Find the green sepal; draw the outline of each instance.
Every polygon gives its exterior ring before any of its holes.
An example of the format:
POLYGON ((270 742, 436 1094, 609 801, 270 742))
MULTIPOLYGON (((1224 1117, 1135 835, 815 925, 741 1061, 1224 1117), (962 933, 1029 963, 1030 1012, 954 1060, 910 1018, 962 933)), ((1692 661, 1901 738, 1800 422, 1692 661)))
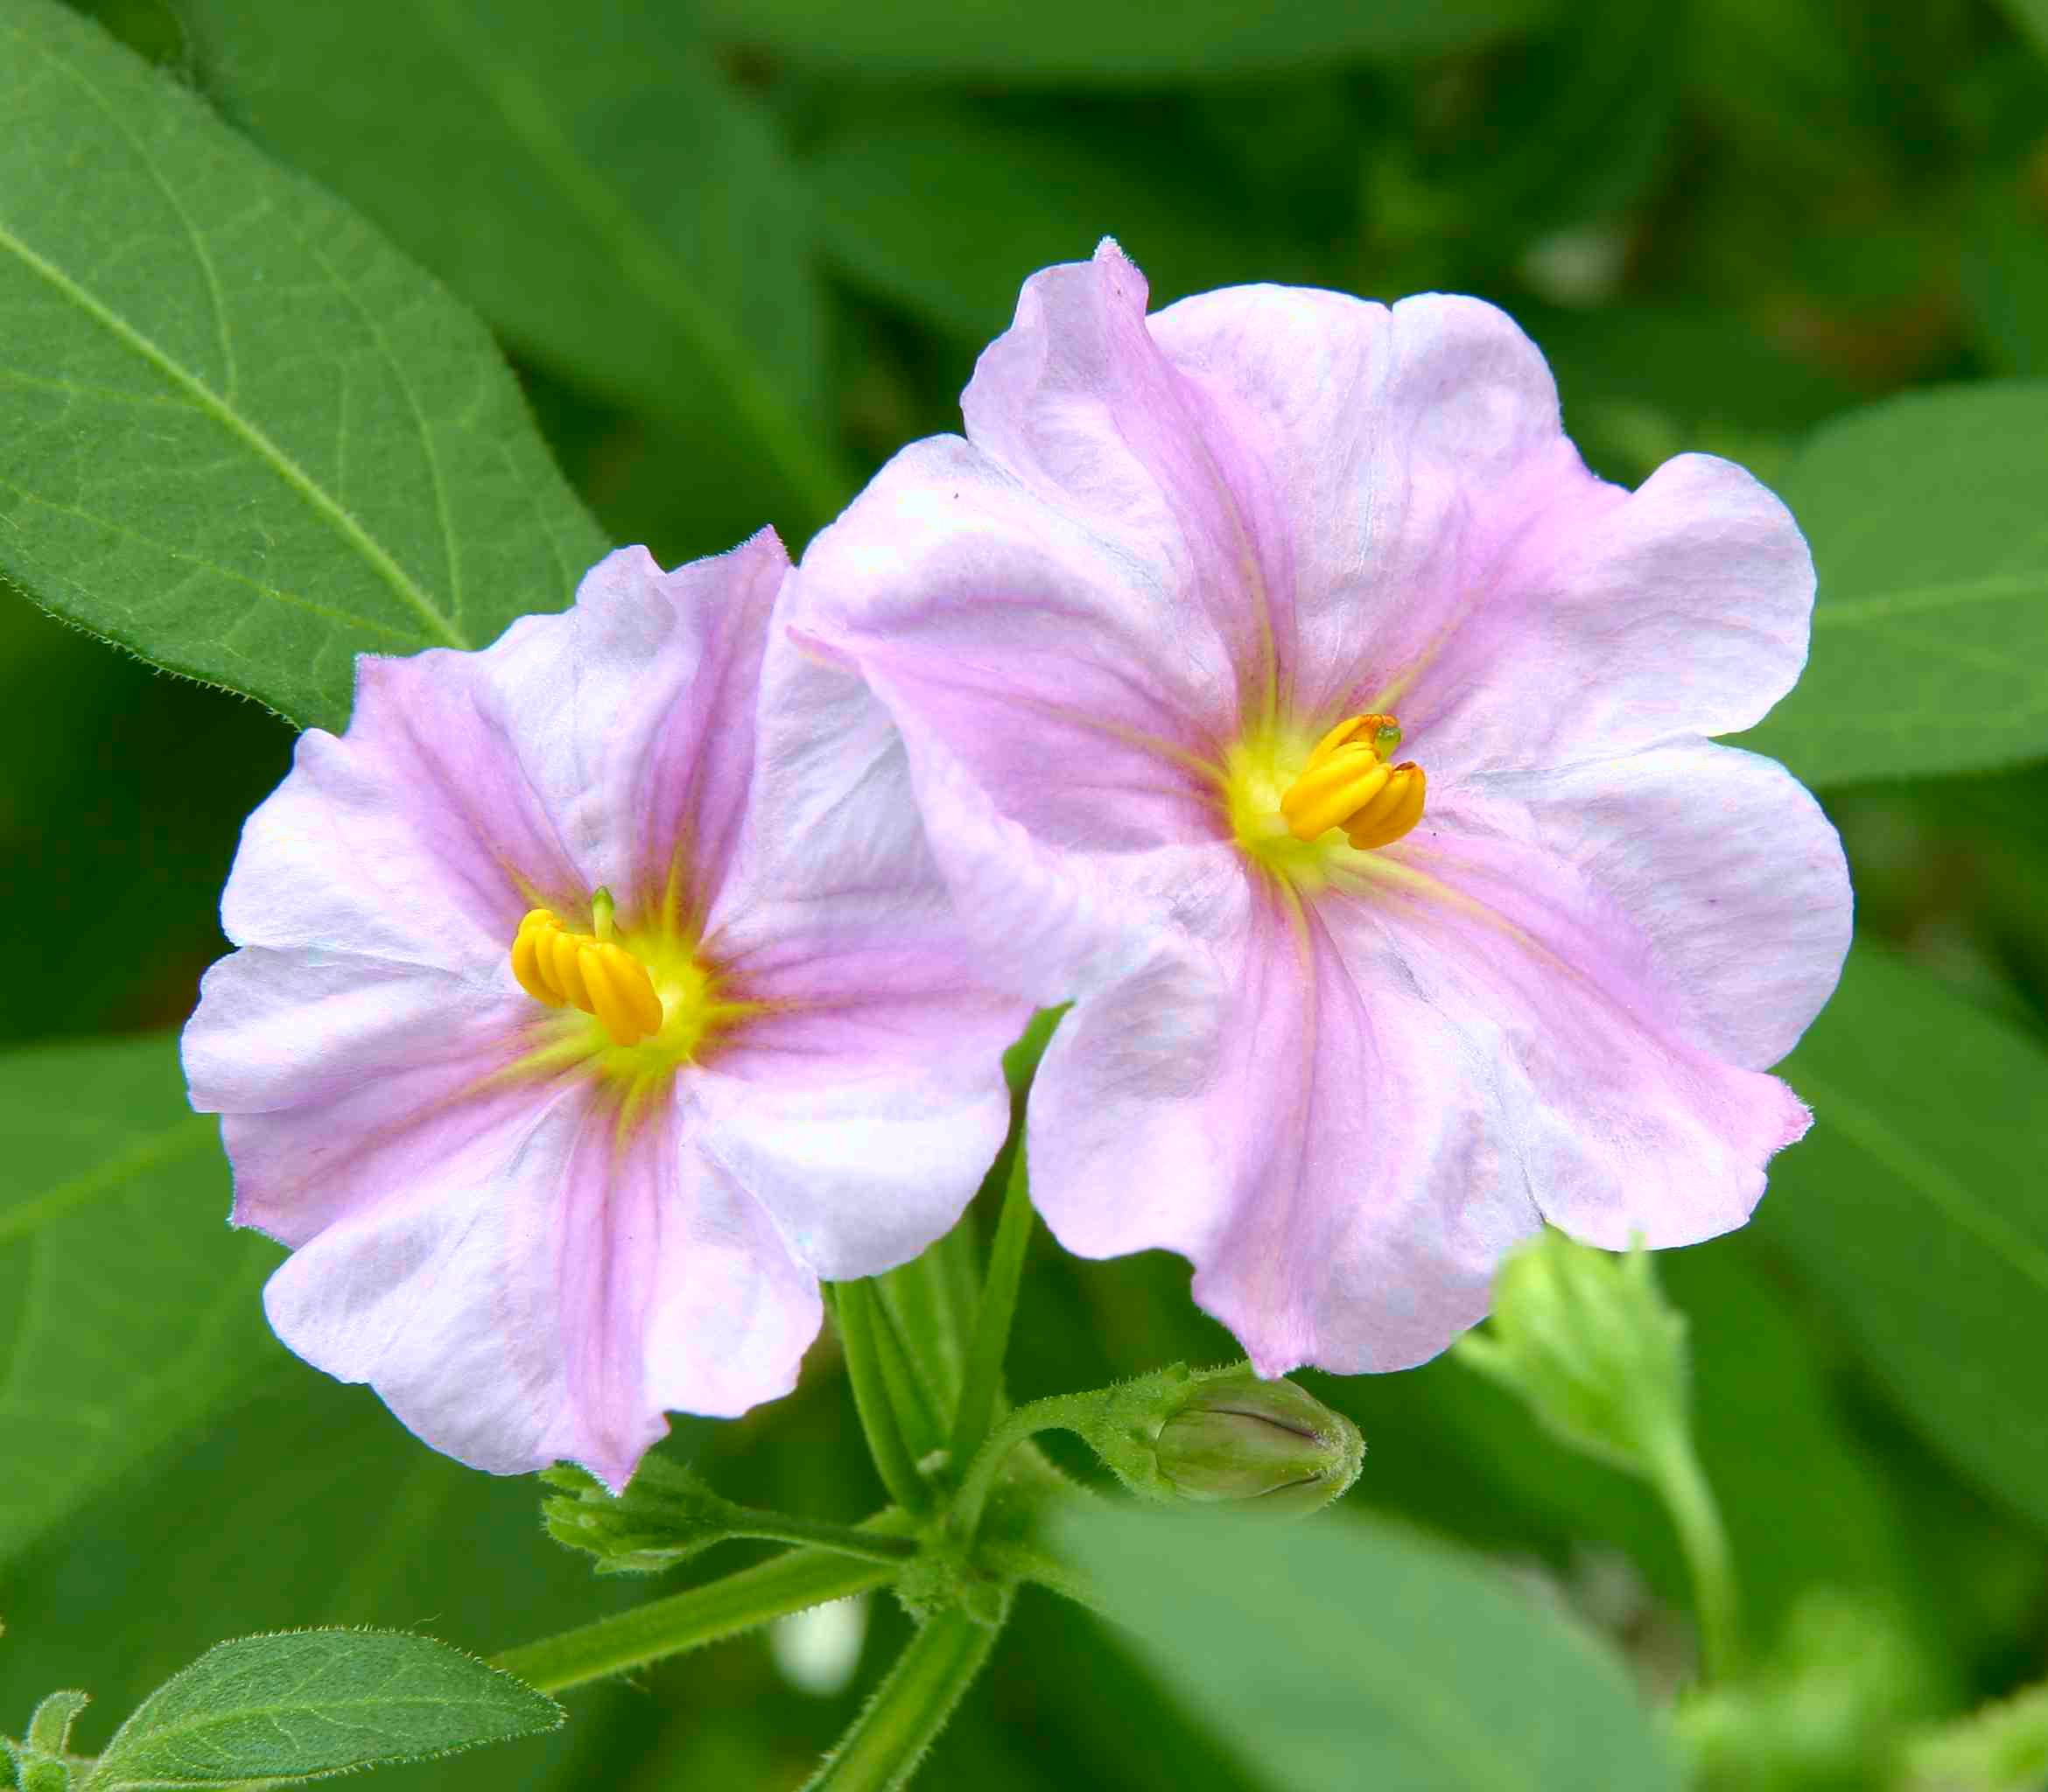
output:
POLYGON ((1653 1478, 1659 1452, 1687 1432, 1689 1363, 1684 1316, 1666 1302, 1641 1246, 1619 1256, 1579 1243, 1548 1228, 1506 1258, 1495 1282, 1492 1315, 1484 1331, 1468 1334, 1453 1347, 1459 1359, 1524 1399, 1542 1424, 1562 1442, 1625 1472, 1653 1478))
POLYGON ((543 1502, 544 1528, 558 1543, 595 1557, 594 1572, 602 1574, 660 1572, 726 1539, 748 1534, 736 1507, 716 1494, 690 1470, 651 1453, 644 1459, 624 1493, 616 1495, 581 1467, 564 1463, 540 1472, 540 1480, 561 1492, 543 1502))
POLYGON ((88 1695, 80 1690, 53 1691, 41 1701, 32 1718, 25 1740, 28 1751, 54 1757, 64 1756, 68 1752, 70 1731, 75 1719, 90 1701, 88 1695))

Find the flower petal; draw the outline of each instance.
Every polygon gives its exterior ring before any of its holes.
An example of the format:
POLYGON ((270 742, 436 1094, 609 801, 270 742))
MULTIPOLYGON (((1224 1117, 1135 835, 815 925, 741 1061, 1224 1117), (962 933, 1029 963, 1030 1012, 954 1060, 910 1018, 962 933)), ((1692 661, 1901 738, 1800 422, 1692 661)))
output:
POLYGON ((1129 850, 1183 835, 1209 814, 1212 775, 1235 704, 1235 671, 1224 643, 1180 596, 1169 572, 1096 529, 1093 520, 1064 515, 968 444, 944 437, 906 449, 810 548, 792 586, 791 617, 801 634, 873 678, 885 678, 913 696, 922 720, 1016 818, 1051 838, 1129 850))
POLYGON ((509 1107, 490 1128, 414 1160, 410 1180, 381 1201, 357 1207, 303 1244, 270 1279, 265 1305, 278 1335, 304 1358, 341 1380, 369 1382, 408 1427, 437 1448, 479 1468, 507 1474, 575 1460, 621 1489, 645 1449, 664 1432, 667 1409, 729 1417, 788 1391, 822 1314, 815 1279, 792 1262, 767 1216, 679 1134, 676 1111, 665 1104, 622 1138, 611 1109, 573 1084, 545 1103, 509 1107))
POLYGON ((1011 329, 985 351, 961 402, 968 439, 1043 500, 1119 547, 1181 611, 1180 622, 1220 638, 1237 672, 1236 693, 1248 718, 1268 700, 1280 664, 1292 656, 1295 532, 1269 467, 1214 410, 1207 389, 1182 377, 1147 326, 1146 280, 1108 238, 1090 262, 1049 268, 1026 282, 1011 329))
POLYGON ((708 926, 704 946, 735 998, 761 1006, 714 1047, 691 1087, 705 1122, 705 1147, 773 1212, 800 1260, 831 1279, 873 1274, 908 1259, 952 1227, 981 1180, 1007 1129, 1010 1103, 999 1058, 1029 1017, 1027 1002, 992 993, 926 844, 902 742, 880 705, 855 676, 780 642, 771 645, 764 674, 757 817, 775 825, 756 828, 708 926))
POLYGON ((1540 1223, 1518 1165, 1502 1140, 1485 1041, 1447 1029, 1400 981, 1371 984, 1368 1000, 1316 917, 1270 886, 1247 891, 1204 967, 1190 941, 1171 947, 1123 983, 1078 1006, 1055 1035, 1034 1087, 1028 1125, 1035 1197, 1056 1236, 1085 1256, 1168 1247, 1195 1262, 1196 1300, 1233 1330, 1260 1374, 1275 1376, 1308 1362, 1348 1373, 1409 1367, 1434 1354, 1484 1312, 1493 1269, 1504 1251, 1540 1223))
POLYGON ((1415 835, 1393 854, 1479 902, 1611 992, 1632 991, 1631 1005, 1691 1045, 1746 1069, 1765 1069, 1787 1054, 1834 989, 1851 936, 1852 898, 1841 841, 1814 798, 1776 761, 1702 741, 1544 773, 1481 776, 1441 794, 1415 835))
POLYGON ((1152 332, 1178 374, 1210 396, 1220 433, 1239 444, 1232 465, 1260 465, 1292 535, 1294 650, 1284 671, 1296 704, 1309 714, 1396 709, 1433 778, 1470 769, 1551 766, 1646 746, 1675 735, 1729 733, 1754 724, 1790 687, 1804 662, 1813 593, 1811 559, 1785 508, 1741 468, 1701 455, 1680 456, 1632 495, 1588 473, 1562 431, 1554 384, 1539 351, 1504 314, 1476 299, 1426 294, 1386 309, 1336 294, 1252 285, 1187 298, 1151 319, 1152 332))
MULTIPOLYGON (((1801 960, 1748 974, 1765 1012, 1744 1022, 1719 994, 1699 995, 1680 979, 1711 951, 1719 923, 1698 914, 1714 904, 1712 891, 1659 904, 1610 864, 1575 865, 1546 845, 1499 835, 1483 839, 1454 832, 1448 817, 1426 845, 1394 859, 1352 897, 1327 892, 1318 906, 1350 973, 1377 997, 1395 982, 1413 990, 1445 1028, 1484 1045, 1501 1110, 1498 1128, 1544 1217, 1586 1242, 1621 1250, 1639 1232, 1652 1249, 1694 1242, 1743 1224, 1763 1194, 1766 1160, 1806 1131, 1811 1116, 1778 1079, 1729 1061, 1708 1041, 1718 1040, 1767 1053, 1811 1007, 1838 962, 1847 888, 1822 861, 1810 872, 1808 888, 1830 889, 1836 900, 1809 929, 1801 960)), ((1754 912, 1799 928, 1763 900, 1751 900, 1754 912)))
POLYGON ((237 944, 353 953, 510 982, 505 956, 522 914, 535 903, 578 907, 598 885, 659 888, 677 846, 685 844, 694 882, 708 890, 722 878, 736 837, 753 755, 752 693, 770 606, 788 561, 767 531, 732 554, 663 574, 643 549, 621 549, 588 573, 570 612, 521 619, 488 649, 359 660, 355 711, 342 738, 312 730, 299 741, 293 772, 248 822, 223 900, 224 928, 237 944))

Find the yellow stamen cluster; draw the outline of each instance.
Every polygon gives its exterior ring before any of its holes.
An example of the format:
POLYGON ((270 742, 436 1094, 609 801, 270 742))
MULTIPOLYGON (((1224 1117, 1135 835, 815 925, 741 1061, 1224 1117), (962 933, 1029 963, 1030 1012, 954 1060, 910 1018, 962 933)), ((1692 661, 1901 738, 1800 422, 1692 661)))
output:
POLYGON ((1394 718, 1382 713, 1349 717, 1329 731, 1312 750, 1302 769, 1280 796, 1280 810, 1293 836, 1302 843, 1313 842, 1332 828, 1341 828, 1352 847, 1363 850, 1388 845, 1408 833, 1420 821, 1424 808, 1427 780, 1421 767, 1411 760, 1388 766, 1385 759, 1400 744, 1401 730, 1394 718))
POLYGON ((611 906, 607 900, 594 905, 598 934, 572 933, 551 910, 536 907, 523 917, 511 948, 511 969, 521 985, 537 1000, 551 1007, 572 1006, 596 1018, 617 1046, 635 1046, 662 1030, 664 1007, 647 970, 630 950, 609 938, 611 906))

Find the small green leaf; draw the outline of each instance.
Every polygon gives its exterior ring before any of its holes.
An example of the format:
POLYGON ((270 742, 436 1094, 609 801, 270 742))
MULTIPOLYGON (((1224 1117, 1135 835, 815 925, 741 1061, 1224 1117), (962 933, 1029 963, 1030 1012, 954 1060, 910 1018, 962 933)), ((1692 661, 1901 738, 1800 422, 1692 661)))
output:
POLYGON ((1796 690, 1741 745, 1780 759, 1804 780, 1817 786, 1990 767, 2048 753, 2048 513, 2040 501, 2043 443, 2048 440, 2048 383, 2006 382, 1904 395, 1859 410, 1819 431, 1784 477, 1779 488, 1812 544, 1819 580, 1809 663, 1796 690))
POLYGON ((1072 1513, 1056 1534, 1099 1587, 1106 1611, 1131 1626, 1161 1676, 1278 1792, 1321 1792, 1330 1786, 1399 1786, 1405 1792, 1674 1792, 1680 1777, 1636 1701, 1624 1668, 1566 1621, 1529 1603, 1504 1578, 1441 1544, 1347 1516, 1283 1529, 1103 1508, 1072 1513))
POLYGON ((1300 0, 1290 5, 1247 7, 1235 0, 1180 0, 1169 9, 1092 4, 1087 0, 896 0, 888 6, 848 6, 831 0, 699 0, 698 10, 709 31, 743 46, 759 46, 805 66, 880 75, 1100 84, 1316 67, 1347 60, 1414 58, 1465 49, 1532 24, 1549 10, 1543 0, 1381 0, 1362 6, 1347 0, 1300 0))
POLYGON ((189 1111, 173 1040, 20 1050, 0 1058, 0 1135, 8 1139, 8 1177, 0 1185, 0 1428, 7 1465, 0 1478, 0 1563, 9 1560, 53 1525, 161 1447, 281 1370, 287 1361, 263 1320, 258 1291, 278 1254, 266 1241, 228 1230, 228 1178, 214 1120, 189 1111))
POLYGON ((116 1734, 90 1780, 90 1792, 121 1792, 121 1788, 230 1786, 250 1781, 319 1777, 362 1767, 439 1756, 486 1743, 545 1732, 563 1722, 561 1708, 510 1676, 431 1639, 391 1632, 315 1630, 238 1639, 219 1644, 147 1698, 116 1734))
POLYGON ((656 0, 600 0, 569 9, 542 0, 356 0, 347 6, 278 6, 267 0, 186 0, 210 79, 239 122, 351 201, 470 301, 523 351, 628 410, 670 424, 688 455, 671 477, 718 486, 734 539, 776 520, 797 546, 852 494, 830 445, 821 287, 810 262, 810 213, 770 117, 726 81, 683 8, 656 0))
POLYGON ((1834 998, 1780 1071, 1815 1110, 1813 1130, 1772 1163, 1770 1191, 1752 1227, 1828 1298, 1886 1389, 1925 1435, 1977 1480, 2048 1525, 2048 1429, 2042 1424, 2036 1366, 2048 1360, 2048 1201, 2036 1120, 2048 1102, 2048 1056, 2026 1037, 1947 992, 1924 972, 1867 946, 1856 948, 1834 998))
POLYGON ((255 696, 295 721, 339 728, 348 716, 355 654, 485 645, 522 612, 559 608, 604 542, 548 460, 515 384, 482 327, 353 214, 256 153, 183 88, 54 0, 0 0, 0 570, 50 609, 168 668, 255 696))

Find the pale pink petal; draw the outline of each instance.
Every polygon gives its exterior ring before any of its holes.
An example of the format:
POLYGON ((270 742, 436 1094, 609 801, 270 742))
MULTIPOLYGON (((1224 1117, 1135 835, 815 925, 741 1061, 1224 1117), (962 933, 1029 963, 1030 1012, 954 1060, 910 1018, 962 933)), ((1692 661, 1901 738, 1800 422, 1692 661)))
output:
POLYGON ((620 550, 593 569, 580 586, 576 611, 588 633, 616 643, 600 772, 581 783, 579 802, 611 849, 597 876, 624 902, 627 892, 659 892, 675 864, 683 868, 700 913, 714 900, 740 845, 755 753, 756 695, 773 606, 789 564, 775 532, 765 529, 738 549, 663 573, 643 548, 620 550))
POLYGON ((303 1357, 341 1380, 368 1382, 424 1440, 473 1466, 504 1474, 575 1460, 618 1489, 675 1409, 727 1417, 788 1391, 821 1315, 815 1280, 792 1262, 767 1217, 679 1135, 674 1110, 663 1105, 621 1143, 614 1113, 580 1085, 566 1085, 550 1102, 515 1105, 495 1124, 424 1163, 403 1186, 340 1218, 297 1250, 270 1279, 265 1305, 278 1335, 303 1357))
POLYGON ((708 921, 703 950, 719 970, 722 997, 758 1005, 691 1076, 689 1097, 705 1117, 705 1146, 773 1212, 800 1260, 831 1279, 873 1274, 913 1256, 957 1221, 1000 1145, 1010 1110, 999 1057, 1029 1018, 1024 1000, 992 993, 926 844, 902 742, 876 698, 855 677, 779 640, 770 647, 763 677, 755 827, 708 921))
POLYGON ((644 549, 621 549, 588 573, 570 612, 521 619, 487 650, 360 659, 354 712, 342 738, 312 730, 298 743, 293 774, 249 819, 223 901, 223 926, 236 943, 343 953, 496 976, 511 990, 507 954, 522 914, 537 901, 576 912, 599 885, 659 891, 674 852, 683 849, 694 889, 716 890, 735 844, 753 754, 753 690, 770 605, 788 564, 778 541, 767 531, 732 554, 663 574, 644 549))
POLYGON ((1105 240, 1090 262, 1051 267, 1026 282, 1012 327, 984 353, 961 402, 968 440, 1046 503, 1077 519, 1132 569, 1132 580, 1166 597, 1178 613, 1160 619, 1170 630, 1152 657, 1170 663, 1183 636, 1214 634, 1224 643, 1237 676, 1231 693, 1245 715, 1257 714, 1278 664, 1292 656, 1294 528, 1270 469, 1214 408, 1209 393, 1177 373, 1147 326, 1147 284, 1112 241, 1105 240))
POLYGON ((1177 374, 1209 396, 1213 420, 1204 437, 1237 444, 1228 464, 1261 466, 1290 536, 1292 634, 1282 680, 1298 709, 1311 715, 1389 707, 1402 716, 1410 750, 1436 774, 1483 767, 1544 766, 1636 749, 1679 735, 1728 733, 1754 724, 1790 687, 1804 662, 1813 592, 1811 560, 1785 508, 1742 469, 1702 455, 1679 457, 1632 496, 1589 474, 1562 430, 1555 388, 1540 352, 1504 314, 1476 299, 1428 294, 1386 308, 1333 293, 1251 285, 1185 299, 1151 319, 1151 332, 1177 374))
POLYGON ((1056 1237, 1087 1256, 1168 1247, 1194 1261, 1196 1298, 1234 1332, 1261 1374, 1281 1374, 1307 1362, 1345 1372, 1404 1368, 1431 1357, 1484 1312, 1493 1270, 1504 1251, 1540 1223, 1519 1165, 1503 1139, 1488 1040, 1449 1028, 1398 980, 1361 987, 1313 912, 1298 912, 1271 886, 1246 886, 1234 912, 1210 917, 1222 933, 1210 948, 1188 941, 1073 1011, 1056 1034, 1033 1089, 1028 1138, 1035 1200, 1056 1237))
POLYGON ((328 1101, 380 1074, 459 1059, 472 1060, 478 1076, 504 1058, 536 1012, 524 992, 500 985, 498 956, 475 976, 368 956, 250 947, 214 963, 202 978, 200 1002, 182 1038, 182 1055, 193 1106, 203 1112, 259 1112, 328 1101))
POLYGON ((1480 776, 1441 793, 1416 832, 1386 856, 1425 872, 1543 946, 1558 963, 1631 998, 1656 1026, 1737 1067, 1764 1070, 1786 1054, 1834 990, 1849 941, 1853 906, 1841 840, 1812 795, 1776 762, 1736 749, 1699 742, 1548 772, 1480 776))
POLYGON ((1317 907, 1350 976, 1376 999, 1399 983, 1452 1032, 1485 1045, 1502 1146, 1519 1159, 1531 1198, 1546 1219, 1588 1242, 1621 1250, 1638 1233, 1652 1249, 1698 1242, 1743 1224, 1764 1193, 1766 1160, 1806 1131, 1811 1116, 1778 1078, 1733 1065, 1686 1037, 1708 1014, 1666 981, 1652 948, 1616 906, 1596 922, 1577 909, 1584 887, 1532 852, 1517 862, 1522 885, 1511 901, 1476 868, 1462 864, 1448 833, 1440 857, 1419 850, 1406 861, 1413 881, 1377 878, 1348 900, 1328 892, 1317 907))
POLYGON ((1201 767, 1217 763, 1236 707, 1235 674, 1224 642, 1175 584, 1170 569, 1147 564, 1082 520, 1062 513, 965 443, 942 438, 907 449, 809 550, 791 587, 790 618, 803 637, 901 691, 921 721, 1015 819, 1056 843, 1137 850, 1201 825, 1211 788, 1201 767))

